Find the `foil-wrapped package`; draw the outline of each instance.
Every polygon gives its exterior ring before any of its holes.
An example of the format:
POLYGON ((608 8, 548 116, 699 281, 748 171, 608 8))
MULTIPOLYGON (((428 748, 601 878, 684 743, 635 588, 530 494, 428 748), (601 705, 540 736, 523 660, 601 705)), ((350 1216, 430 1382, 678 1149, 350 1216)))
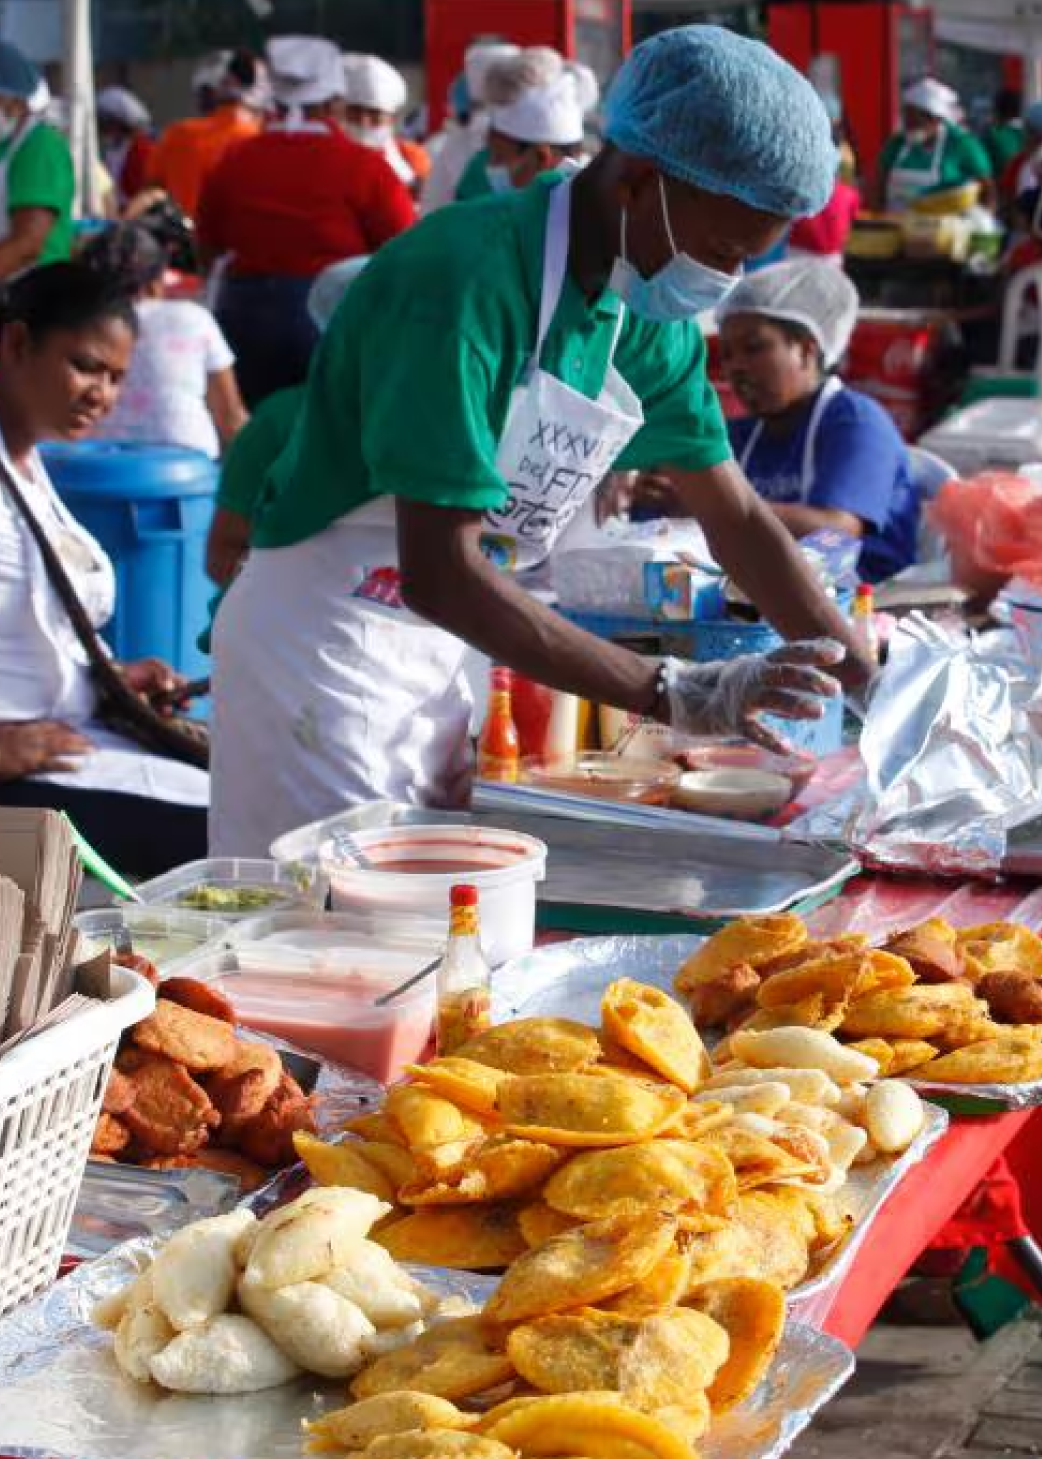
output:
POLYGON ((889 661, 871 696, 861 739, 861 752, 866 771, 866 798, 853 830, 854 847, 873 862, 933 874, 982 874, 999 870, 1010 830, 1042 813, 1042 718, 1035 700, 1039 687, 1039 671, 1025 658, 1011 632, 973 633, 949 630, 913 614, 893 636, 889 661))

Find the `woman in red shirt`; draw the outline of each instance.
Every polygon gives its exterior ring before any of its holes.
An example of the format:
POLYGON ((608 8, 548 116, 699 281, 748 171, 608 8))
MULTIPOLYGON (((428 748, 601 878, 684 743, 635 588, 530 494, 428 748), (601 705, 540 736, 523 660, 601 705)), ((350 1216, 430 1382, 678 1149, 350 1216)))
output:
POLYGON ((307 311, 307 295, 313 278, 333 261, 371 253, 414 221, 414 206, 406 188, 379 154, 350 140, 331 120, 331 109, 345 94, 344 70, 338 48, 326 40, 307 37, 274 37, 267 45, 272 87, 281 114, 262 134, 231 149, 206 183, 196 225, 204 263, 224 261, 215 312, 235 354, 241 392, 250 410, 270 394, 302 382, 318 336, 307 311))

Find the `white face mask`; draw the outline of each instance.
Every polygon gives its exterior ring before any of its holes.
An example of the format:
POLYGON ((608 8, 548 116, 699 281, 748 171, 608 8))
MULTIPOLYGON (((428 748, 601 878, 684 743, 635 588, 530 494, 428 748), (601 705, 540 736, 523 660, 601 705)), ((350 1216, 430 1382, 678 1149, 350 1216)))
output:
POLYGON ((0 113, 0 143, 6 141, 12 137, 18 129, 19 123, 19 118, 5 113, 0 113))
POLYGON ((516 189, 511 170, 507 165, 489 165, 485 168, 487 181, 492 192, 496 194, 504 194, 516 189))
POLYGON ((393 123, 381 123, 374 125, 346 122, 345 127, 347 134, 362 145, 374 150, 381 150, 395 140, 395 132, 393 123))

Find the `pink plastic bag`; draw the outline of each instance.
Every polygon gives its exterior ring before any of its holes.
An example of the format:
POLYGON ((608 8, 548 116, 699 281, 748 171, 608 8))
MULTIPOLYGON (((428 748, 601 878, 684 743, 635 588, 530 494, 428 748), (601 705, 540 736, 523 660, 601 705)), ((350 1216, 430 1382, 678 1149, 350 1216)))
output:
POLYGON ((954 480, 945 484, 934 501, 926 506, 927 520, 943 534, 951 555, 954 580, 958 585, 978 595, 990 598, 1012 577, 1019 576, 1042 589, 1042 484, 1010 472, 992 471, 964 480, 954 480))

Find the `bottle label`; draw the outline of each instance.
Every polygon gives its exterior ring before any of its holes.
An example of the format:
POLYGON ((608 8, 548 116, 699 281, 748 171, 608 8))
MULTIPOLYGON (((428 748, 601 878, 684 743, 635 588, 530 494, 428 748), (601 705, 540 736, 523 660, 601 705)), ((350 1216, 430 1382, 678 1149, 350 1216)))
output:
POLYGON ((472 1038, 491 1026, 491 1006, 489 990, 476 987, 447 995, 439 1000, 437 1023, 437 1048, 440 1056, 450 1055, 472 1038))
POLYGON ((458 906, 451 909, 449 933, 450 937, 462 937, 466 936, 477 937, 478 933, 478 906, 458 906))
POLYGON ((477 764, 477 777, 482 780, 498 783, 517 784, 519 777, 519 765, 517 756, 498 756, 479 752, 477 764))

